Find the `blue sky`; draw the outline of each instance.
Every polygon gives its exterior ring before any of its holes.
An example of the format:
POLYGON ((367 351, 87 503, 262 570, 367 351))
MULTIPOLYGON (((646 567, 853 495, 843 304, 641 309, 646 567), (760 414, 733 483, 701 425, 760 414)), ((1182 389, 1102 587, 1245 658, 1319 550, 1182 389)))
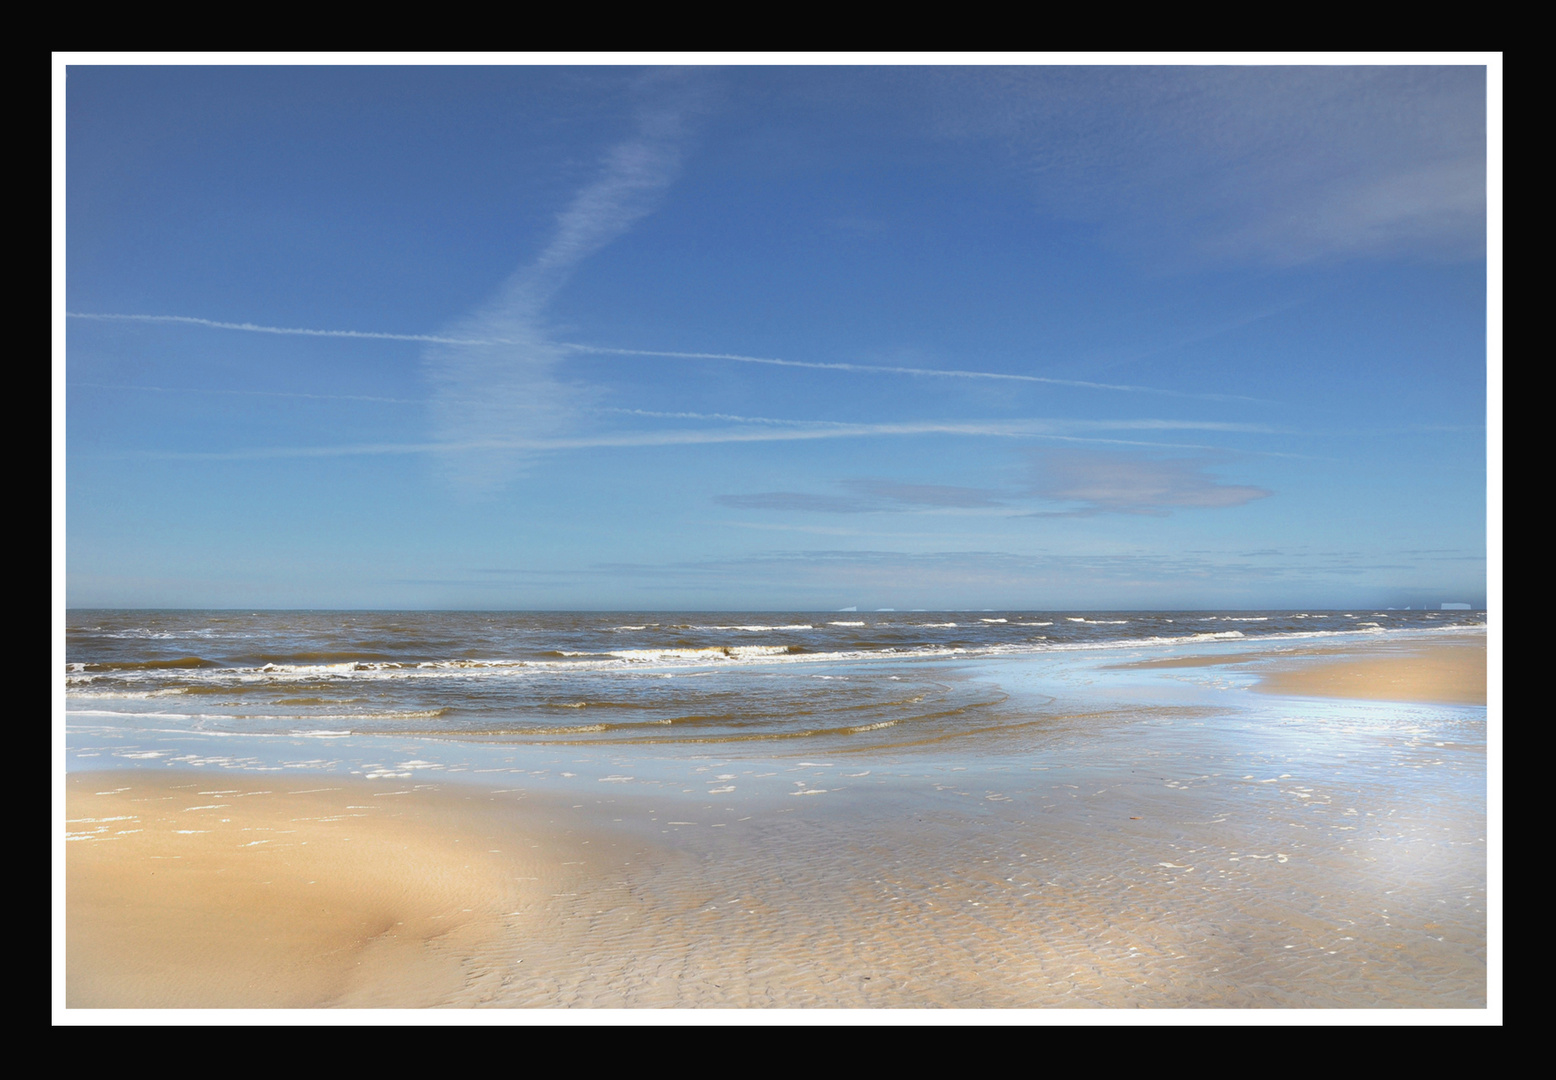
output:
POLYGON ((119 66, 83 64, 66 69, 64 343, 67 601, 72 606, 690 609, 1343 607, 1485 602, 1487 589, 1487 69, 1473 64, 1434 66, 119 66))

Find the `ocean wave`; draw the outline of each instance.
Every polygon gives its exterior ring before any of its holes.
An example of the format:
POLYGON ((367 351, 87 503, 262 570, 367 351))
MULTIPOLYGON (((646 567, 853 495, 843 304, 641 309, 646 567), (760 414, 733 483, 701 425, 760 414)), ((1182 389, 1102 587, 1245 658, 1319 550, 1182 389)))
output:
MULTIPOLYGON (((332 664, 266 664, 261 667, 219 667, 198 658, 119 665, 71 664, 66 676, 67 693, 76 698, 137 697, 155 694, 246 694, 271 688, 349 685, 440 683, 445 680, 540 679, 593 672, 631 672, 662 667, 675 668, 730 664, 823 664, 839 662, 893 662, 990 655, 1123 649, 1245 639, 1244 630, 1229 629, 1180 634, 1141 633, 1101 640, 1075 640, 1027 634, 1011 642, 964 640, 933 642, 857 642, 847 649, 827 649, 803 644, 672 646, 602 651, 553 649, 543 660, 449 658, 412 664, 395 662, 347 662, 332 664)), ((1263 642, 1384 635, 1402 639, 1412 636, 1485 632, 1485 623, 1395 627, 1360 620, 1342 628, 1288 629, 1257 633, 1251 640, 1263 642)))
POLYGON ((751 645, 747 646, 712 646, 693 648, 670 648, 623 650, 614 650, 606 655, 631 662, 675 660, 687 660, 754 659, 799 654, 806 651, 799 645, 777 646, 751 645))
POLYGON ((703 632, 710 631, 728 631, 759 632, 782 631, 805 631, 814 629, 813 624, 789 624, 785 625, 713 625, 701 626, 693 625, 686 628, 690 630, 703 632))

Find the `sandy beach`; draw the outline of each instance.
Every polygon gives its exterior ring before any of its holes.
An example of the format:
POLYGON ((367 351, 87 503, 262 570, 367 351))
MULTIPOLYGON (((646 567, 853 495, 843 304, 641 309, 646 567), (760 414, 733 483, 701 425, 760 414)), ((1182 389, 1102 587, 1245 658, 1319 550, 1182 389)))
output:
POLYGON ((416 791, 357 782, 285 782, 266 777, 112 772, 69 776, 67 876, 67 999, 70 1007, 184 1008, 434 1005, 481 981, 470 963, 523 923, 528 910, 568 876, 542 828, 523 828, 513 799, 481 790, 416 791))
POLYGON ((1484 705, 1487 699, 1487 648, 1483 635, 1438 641, 1381 644, 1367 650, 1351 646, 1184 656, 1136 662, 1124 666, 1141 669, 1229 667, 1260 671, 1261 677, 1254 689, 1267 694, 1389 701, 1484 705))
POLYGON ((1481 705, 1487 702, 1487 651, 1484 639, 1424 644, 1360 656, 1343 653, 1320 657, 1269 673, 1257 688, 1266 693, 1303 696, 1481 705))
POLYGON ((1164 671, 1223 666, 1260 673, 1259 696, 1348 697, 1364 703, 1354 715, 1281 710, 1274 741, 1234 723, 1210 736, 1215 712, 1154 706, 1128 718, 1044 721, 1031 731, 1045 746, 941 758, 925 752, 798 759, 687 759, 707 790, 637 789, 599 768, 572 781, 574 796, 524 786, 140 767, 68 775, 66 986, 68 1008, 483 1007, 1482 1007, 1485 1002, 1484 756, 1469 720, 1445 712, 1438 734, 1388 735, 1386 701, 1484 702, 1485 640, 1469 637, 1424 645, 1173 657, 1131 666, 1164 671), (1327 732, 1319 743, 1284 742, 1305 724, 1327 732))

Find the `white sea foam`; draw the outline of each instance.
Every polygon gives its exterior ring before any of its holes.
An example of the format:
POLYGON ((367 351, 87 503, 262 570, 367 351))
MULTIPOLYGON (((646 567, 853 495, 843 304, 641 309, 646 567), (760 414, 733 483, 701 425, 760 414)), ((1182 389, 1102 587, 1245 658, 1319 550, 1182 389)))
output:
POLYGON ((732 659, 751 659, 783 656, 789 653, 788 646, 715 646, 696 648, 641 649, 612 651, 607 655, 631 662, 648 662, 674 660, 714 661, 732 659))
POLYGON ((1103 642, 1050 642, 1043 645, 1015 645, 1003 647, 991 647, 990 652, 1062 652, 1105 651, 1136 648, 1148 646, 1178 645, 1212 641, 1241 639, 1246 636, 1240 631, 1228 630, 1173 636, 1154 636, 1103 642))
MULTIPOLYGON (((1289 648, 1304 641, 1378 640, 1487 632, 1484 624, 1423 624, 1420 618, 1339 619, 1331 612, 1298 622, 1286 614, 1204 617, 1249 624, 1245 629, 1173 627, 1165 617, 1121 618, 1059 617, 1031 620, 969 614, 972 622, 903 623, 894 644, 832 650, 824 646, 853 639, 830 630, 882 624, 858 619, 778 624, 739 624, 699 638, 726 643, 695 645, 677 637, 692 628, 667 618, 660 629, 634 637, 630 644, 665 642, 667 647, 604 651, 621 637, 607 635, 603 625, 546 638, 529 629, 511 639, 518 658, 504 657, 501 637, 478 639, 483 656, 324 663, 270 663, 262 666, 181 668, 134 667, 87 672, 83 662, 66 669, 71 739, 83 756, 121 757, 149 746, 82 746, 96 732, 133 731, 135 740, 196 732, 204 739, 355 739, 364 743, 377 732, 490 739, 637 740, 765 737, 727 728, 716 718, 730 706, 677 701, 682 694, 740 695, 740 700, 781 703, 783 694, 810 694, 807 675, 840 680, 839 704, 861 700, 865 711, 832 713, 829 719, 793 719, 793 734, 815 733, 844 738, 906 723, 916 726, 918 705, 874 701, 896 679, 934 681, 931 665, 991 658, 1116 656, 1121 649, 1144 657, 1159 649, 1289 648), (559 707, 578 709, 589 706, 600 723, 533 726, 559 707), (1077 629, 1043 636, 980 629, 1000 621, 1036 629, 1062 622, 1077 629), (750 626, 773 634, 766 644, 741 645, 739 631, 750 626), (676 683, 639 689, 647 678, 692 680, 683 692, 676 683), (699 718, 692 724, 671 728, 670 711, 699 718), (457 711, 416 707, 457 701, 457 711), (932 635, 930 628, 960 628, 958 635, 932 635), (564 642, 581 649, 540 651, 564 642)), ((255 768, 259 759, 206 757, 220 767, 255 768)), ((372 766, 384 776, 402 776, 415 768, 405 764, 372 766)), ((763 725, 791 723, 777 711, 757 709, 763 725)), ((321 643, 314 654, 325 660, 351 653, 344 645, 333 657, 321 643)), ((461 648, 452 637, 448 646, 416 643, 415 649, 461 648)), ((367 655, 382 646, 354 645, 367 655)), ((256 645, 246 655, 266 655, 256 645)), ((304 645, 290 642, 300 658, 304 645)))
MULTIPOLYGON (((364 681, 517 680, 594 672, 670 676, 664 668, 704 668, 732 663, 770 665, 850 663, 883 663, 1094 650, 1113 650, 1243 638, 1242 631, 1228 630, 1196 634, 1139 636, 1100 641, 1033 640, 975 645, 926 644, 860 649, 799 651, 796 645, 734 645, 616 650, 607 653, 574 651, 552 660, 465 659, 423 662, 414 667, 355 664, 321 665, 268 665, 264 668, 222 668, 180 669, 176 672, 140 671, 86 688, 90 676, 66 676, 72 715, 134 717, 141 720, 159 717, 174 721, 256 719, 296 723, 301 715, 314 722, 435 719, 442 710, 382 709, 383 701, 361 711, 343 710, 327 696, 317 704, 332 708, 325 712, 233 711, 82 709, 77 706, 90 702, 172 701, 192 689, 232 687, 235 691, 321 679, 328 683, 364 681), (178 680, 178 688, 159 685, 169 677, 178 680)), ((1343 629, 1292 630, 1259 635, 1257 640, 1275 647, 1284 641, 1387 635, 1403 639, 1423 635, 1485 633, 1485 624, 1416 626, 1393 629, 1369 622, 1352 622, 1343 629)))
MULTIPOLYGON (((854 734, 883 729, 895 726, 901 722, 898 720, 887 720, 869 724, 844 728, 843 731, 854 734)), ((847 774, 850 775, 867 775, 867 773, 861 773, 859 774, 847 774)))
POLYGON ((694 626, 689 628, 698 631, 725 631, 734 630, 748 632, 788 631, 801 631, 814 629, 812 624, 788 624, 784 625, 728 625, 694 626))

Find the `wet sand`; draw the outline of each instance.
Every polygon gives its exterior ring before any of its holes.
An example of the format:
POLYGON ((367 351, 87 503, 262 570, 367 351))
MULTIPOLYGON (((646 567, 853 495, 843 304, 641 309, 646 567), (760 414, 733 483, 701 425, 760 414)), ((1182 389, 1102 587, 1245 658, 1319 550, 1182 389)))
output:
POLYGON ((66 997, 69 1008, 375 1007, 674 1008, 1483 1008, 1487 1005, 1485 719, 1470 710, 1386 701, 1484 701, 1485 643, 1470 638, 1401 647, 1179 657, 1132 667, 1236 666, 1264 678, 1245 706, 1141 704, 1089 715, 1034 711, 1016 739, 957 754, 909 749, 787 758, 676 758, 675 783, 627 784, 614 759, 552 789, 194 771, 156 767, 68 775, 66 997))
MULTIPOLYGON (((1144 724, 1111 768, 995 764, 912 779, 843 778, 841 767, 809 770, 826 794, 755 805, 635 795, 543 803, 456 785, 399 795, 350 783, 306 795, 222 776, 72 776, 71 832, 95 837, 68 843, 67 1003, 70 1008, 481 1007, 532 1008, 1483 1008, 1486 1002, 1483 811, 1372 779, 1336 778, 1333 763, 1183 754, 1179 728, 1156 721, 1144 724), (226 803, 202 793, 237 788, 268 790, 226 803)), ((1444 753, 1407 749, 1418 766, 1444 753)))

